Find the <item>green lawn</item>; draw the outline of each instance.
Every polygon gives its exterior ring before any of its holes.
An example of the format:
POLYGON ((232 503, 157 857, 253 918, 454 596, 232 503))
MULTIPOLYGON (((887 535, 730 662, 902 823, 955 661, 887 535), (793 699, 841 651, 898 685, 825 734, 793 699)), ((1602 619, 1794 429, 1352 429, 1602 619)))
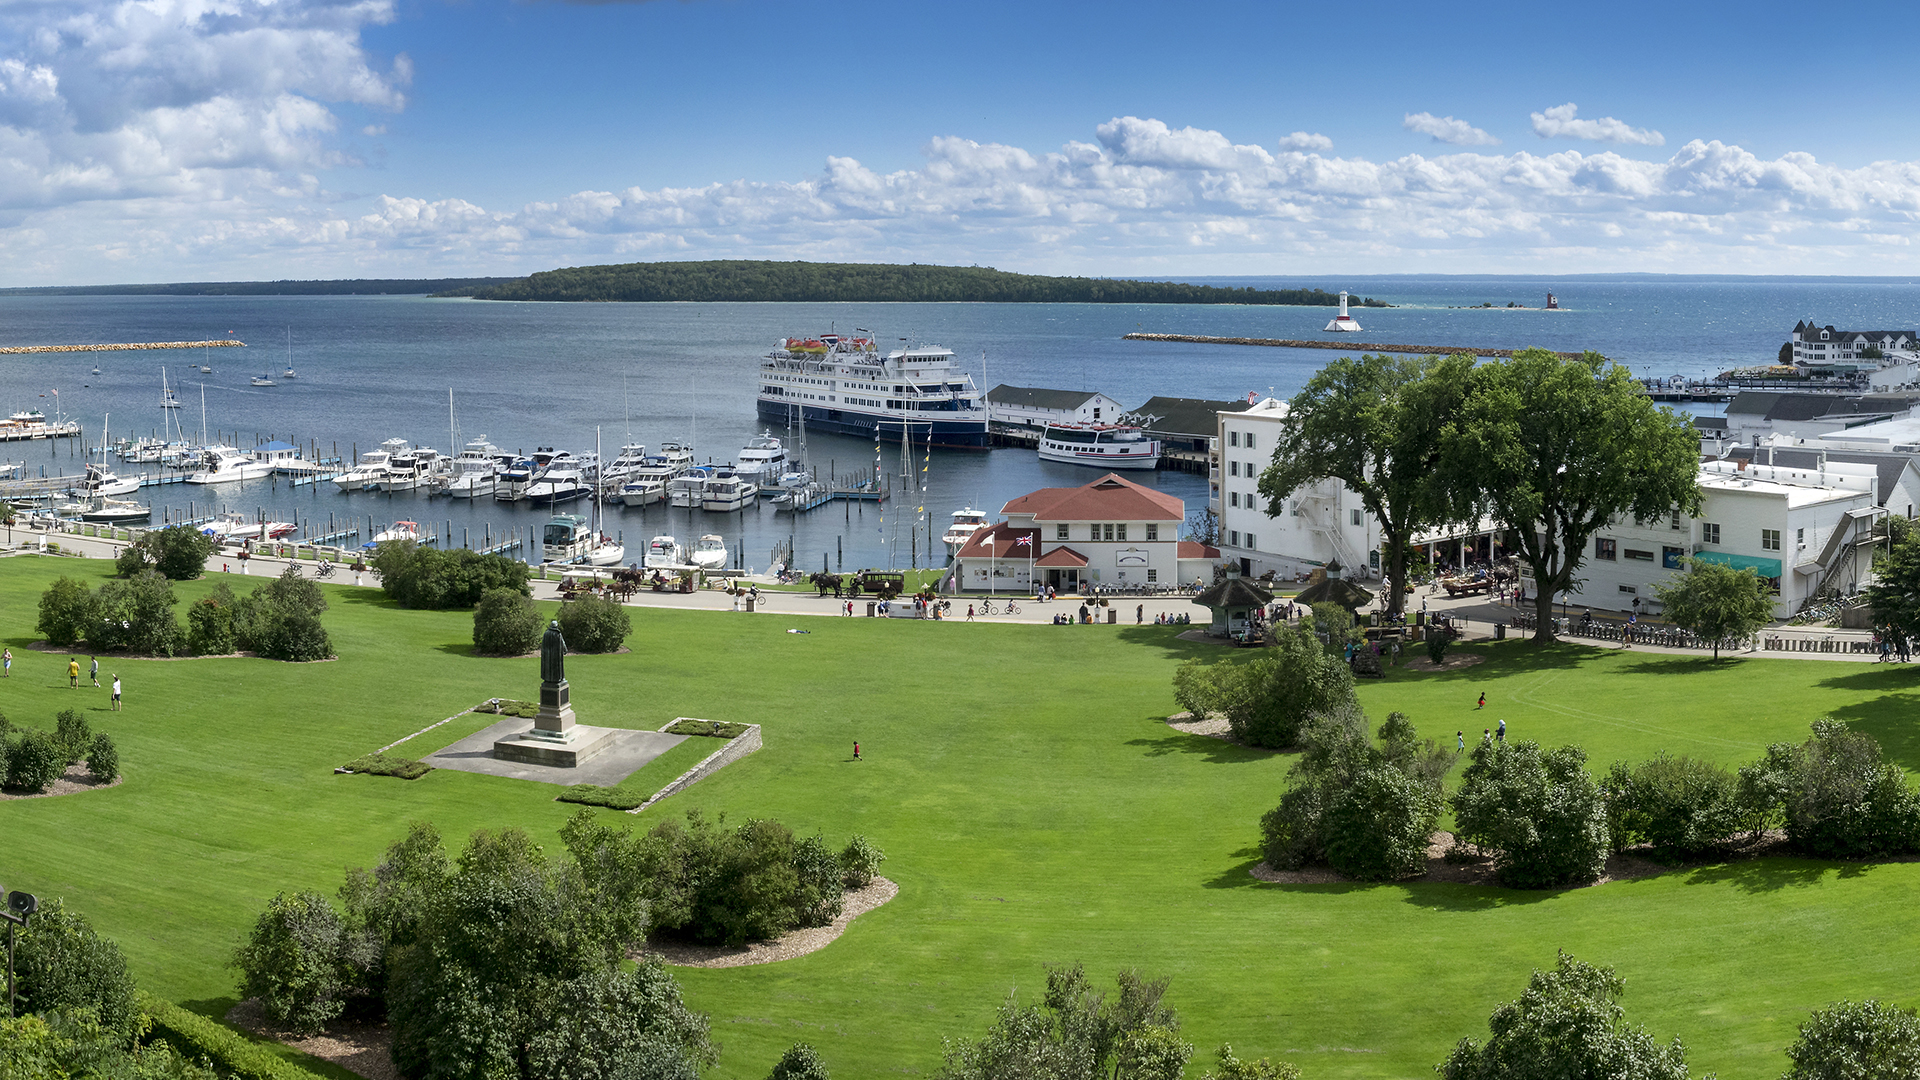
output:
MULTIPOLYGON (((1621 970, 1630 1018, 1687 1041, 1696 1070, 1729 1078, 1779 1076, 1795 1026, 1810 1009, 1846 995, 1920 1004, 1920 864, 1854 865, 1768 859, 1558 893, 1444 885, 1282 886, 1250 879, 1259 814, 1276 802, 1289 760, 1166 729, 1172 666, 1201 650, 1160 627, 1070 627, 797 618, 635 609, 631 654, 569 659, 574 705, 584 723, 656 728, 676 715, 762 723, 765 749, 639 817, 637 827, 690 807, 778 819, 836 845, 860 831, 882 846, 902 894, 820 953, 770 966, 680 972, 693 1006, 712 1012, 723 1077, 761 1077, 790 1042, 812 1041, 840 1079, 933 1071, 943 1036, 979 1033, 1010 986, 1032 993, 1047 962, 1083 961, 1103 982, 1125 964, 1168 975, 1200 1068, 1224 1039, 1242 1056, 1282 1055, 1314 1077, 1420 1077, 1559 948, 1621 970)), ((28 651, 37 594, 57 572, 100 574, 107 564, 17 557, 0 561, 0 633, 17 658, 0 706, 11 719, 41 724, 76 697, 121 744, 127 782, 107 792, 0 803, 0 882, 69 900, 123 944, 144 986, 212 1015, 232 1004, 234 976, 222 965, 269 894, 288 887, 336 888, 344 864, 371 864, 411 820, 430 820, 454 838, 478 827, 521 824, 548 840, 570 811, 550 786, 440 770, 416 781, 331 774, 331 768, 490 696, 531 697, 538 661, 471 658, 468 614, 397 611, 372 590, 329 586, 338 662, 296 667, 258 660, 104 661, 126 679, 127 712, 105 713, 104 691, 67 691, 61 660, 28 651)), ((1736 763, 1830 713, 1871 730, 1909 771, 1920 765, 1919 673, 1861 665, 1763 659, 1726 662, 1508 642, 1479 667, 1438 676, 1393 675, 1361 690, 1376 720, 1399 708, 1435 739, 1508 721, 1510 737, 1586 746, 1594 768, 1667 750, 1736 763)), ((439 734, 395 751, 419 756, 439 734)))

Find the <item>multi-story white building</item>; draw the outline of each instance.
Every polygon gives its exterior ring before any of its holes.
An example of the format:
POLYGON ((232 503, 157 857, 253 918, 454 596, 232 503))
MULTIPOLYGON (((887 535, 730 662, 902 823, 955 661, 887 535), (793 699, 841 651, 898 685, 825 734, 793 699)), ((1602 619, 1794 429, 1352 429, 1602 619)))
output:
POLYGON ((1100 392, 1021 387, 1000 384, 987 393, 988 418, 991 422, 1042 427, 1050 423, 1117 423, 1124 410, 1118 401, 1100 392))
POLYGON ((1003 506, 1004 521, 974 532, 955 557, 954 584, 963 591, 1027 593, 1042 583, 1064 592, 1089 584, 1174 584, 1211 579, 1219 549, 1178 538, 1186 517, 1183 500, 1110 473, 1081 487, 1045 488, 1011 500, 1003 506))
POLYGON ((1909 351, 1915 349, 1917 334, 1911 330, 1838 330, 1833 325, 1819 326, 1807 319, 1797 323, 1790 335, 1794 364, 1820 364, 1853 363, 1864 360, 1874 364, 1874 359, 1861 355, 1870 347, 1877 349, 1885 356, 1895 350, 1909 351))

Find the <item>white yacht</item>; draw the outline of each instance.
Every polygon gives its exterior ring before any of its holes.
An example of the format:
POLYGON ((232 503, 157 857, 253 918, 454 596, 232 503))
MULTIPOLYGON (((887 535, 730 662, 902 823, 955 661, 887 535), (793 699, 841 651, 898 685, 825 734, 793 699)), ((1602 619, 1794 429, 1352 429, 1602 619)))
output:
POLYGON ((214 446, 206 449, 203 456, 202 467, 187 477, 187 483, 206 485, 254 479, 270 475, 275 467, 271 463, 261 461, 236 448, 225 446, 214 446))
POLYGON ((688 556, 688 562, 696 567, 707 570, 724 569, 727 563, 728 551, 721 536, 714 534, 707 534, 700 537, 696 543, 694 549, 688 556))
POLYGON ((651 539, 644 557, 643 566, 650 569, 676 568, 682 565, 683 552, 675 537, 668 535, 658 535, 651 539))
POLYGON ((539 505, 553 505, 578 499, 591 493, 591 487, 579 468, 556 466, 550 467, 528 485, 523 497, 539 505))
POLYGON ((152 506, 140 504, 135 501, 111 498, 100 498, 88 509, 82 510, 78 515, 81 521, 115 524, 150 520, 152 506))
POLYGON ((677 475, 694 467, 694 455, 690 444, 669 440, 662 443, 657 454, 650 456, 658 459, 677 475))
POLYGON ((603 487, 610 491, 616 491, 646 465, 648 460, 644 446, 640 444, 627 444, 622 446, 620 454, 600 470, 600 478, 603 487))
POLYGON ((697 467, 672 478, 667 487, 669 505, 676 508, 696 508, 702 505, 705 486, 713 476, 713 471, 706 467, 697 467))
MULTIPOLYGON (((439 470, 440 456, 438 451, 425 447, 405 448, 404 443, 391 456, 382 475, 369 483, 369 490, 406 491, 428 487, 431 481, 439 470)), ((391 444, 401 440, 389 440, 391 444)))
POLYGON ((227 512, 218 516, 211 522, 201 527, 200 532, 222 542, 231 541, 236 542, 262 538, 266 532, 262 523, 253 520, 238 512, 227 512))
POLYGON ((752 438, 741 451, 734 469, 737 474, 762 487, 773 485, 788 472, 790 463, 779 438, 763 432, 761 436, 752 438))
POLYGON ((421 538, 418 523, 410 520, 399 520, 390 527, 375 534, 369 541, 362 545, 364 549, 373 549, 382 542, 410 540, 418 542, 421 538))
POLYGON ((664 502, 666 498, 666 483, 660 479, 648 478, 644 479, 630 479, 619 488, 620 499, 626 507, 644 507, 664 502))
POLYGON ((525 498, 527 489, 544 469, 531 458, 520 457, 510 461, 499 470, 493 494, 494 500, 502 502, 514 502, 525 498))
POLYGON ((276 382, 266 374, 250 378, 250 385, 257 387, 268 387, 277 386, 276 382))
POLYGON ((987 512, 968 507, 952 512, 952 522, 942 537, 950 556, 956 555, 972 535, 989 524, 987 512))
POLYGON ((159 406, 164 409, 178 409, 182 407, 182 403, 178 399, 174 390, 168 385, 166 377, 166 369, 162 367, 162 393, 159 406))
POLYGON ((1087 465, 1108 469, 1152 469, 1157 467, 1160 455, 1160 442, 1148 437, 1142 428, 1131 425, 1051 423, 1044 428, 1038 444, 1038 455, 1041 460, 1087 465))
POLYGON ((753 481, 735 473, 723 471, 718 473, 706 482, 702 491, 701 508, 709 512, 730 513, 754 505, 759 497, 759 487, 753 481))
MULTIPOLYGON (((333 478, 342 493, 369 490, 369 485, 385 475, 388 464, 393 455, 391 449, 364 452, 354 468, 333 478)), ((404 447, 404 440, 389 440, 388 446, 397 441, 404 447)))
POLYGON ((84 478, 74 491, 84 498, 118 497, 135 493, 141 487, 141 479, 137 477, 123 479, 117 476, 104 464, 88 464, 84 478))
POLYGON ((457 498, 472 499, 492 495, 496 487, 498 475, 504 464, 510 464, 512 459, 487 441, 484 435, 468 442, 459 455, 450 460, 450 470, 437 476, 429 491, 434 494, 444 494, 457 498))

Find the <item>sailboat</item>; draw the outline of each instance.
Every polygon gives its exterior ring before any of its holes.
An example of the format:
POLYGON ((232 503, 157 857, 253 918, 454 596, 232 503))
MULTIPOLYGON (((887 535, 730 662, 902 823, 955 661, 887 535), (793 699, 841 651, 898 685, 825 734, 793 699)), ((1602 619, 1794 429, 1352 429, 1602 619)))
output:
POLYGON ((159 406, 164 409, 176 409, 181 408, 181 404, 178 400, 174 391, 168 386, 165 367, 162 367, 162 395, 159 406))
POLYGON ((294 379, 298 377, 292 364, 290 326, 287 329, 287 367, 282 377, 285 379, 294 379))

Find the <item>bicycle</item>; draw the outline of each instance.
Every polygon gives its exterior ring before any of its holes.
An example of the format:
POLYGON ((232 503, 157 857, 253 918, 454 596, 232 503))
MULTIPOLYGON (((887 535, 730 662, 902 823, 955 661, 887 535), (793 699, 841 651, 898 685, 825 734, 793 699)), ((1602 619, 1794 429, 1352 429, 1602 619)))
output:
POLYGON ((998 613, 990 600, 981 601, 978 611, 981 615, 992 615, 998 613))
POLYGON ((1018 614, 1020 609, 1014 601, 1010 599, 1004 604, 1003 613, 1008 614, 1018 614))
POLYGON ((319 565, 316 571, 316 576, 320 578, 330 578, 335 571, 335 567, 333 563, 329 561, 323 561, 319 565))

